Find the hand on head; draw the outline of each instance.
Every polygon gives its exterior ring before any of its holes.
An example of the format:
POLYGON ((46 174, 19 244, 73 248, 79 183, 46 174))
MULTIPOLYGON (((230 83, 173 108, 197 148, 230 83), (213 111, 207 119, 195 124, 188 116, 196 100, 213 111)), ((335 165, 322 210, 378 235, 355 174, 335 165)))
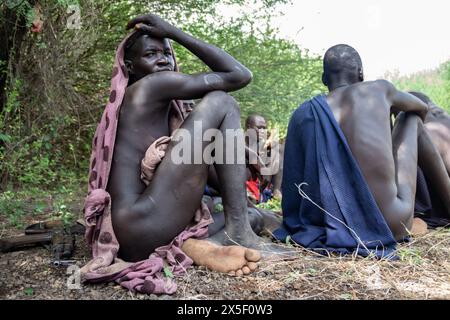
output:
POLYGON ((171 33, 171 28, 174 27, 160 17, 154 14, 145 14, 147 15, 142 15, 135 18, 130 21, 127 25, 127 29, 131 29, 133 28, 137 30, 141 31, 153 37, 160 38, 166 38, 170 37, 171 33))

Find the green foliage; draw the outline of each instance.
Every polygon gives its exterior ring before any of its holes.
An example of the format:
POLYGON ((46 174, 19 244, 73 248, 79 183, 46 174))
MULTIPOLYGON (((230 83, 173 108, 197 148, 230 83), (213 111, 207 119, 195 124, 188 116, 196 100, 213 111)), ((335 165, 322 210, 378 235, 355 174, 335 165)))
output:
POLYGON ((268 210, 276 212, 280 212, 282 211, 281 204, 281 200, 273 198, 274 199, 272 199, 265 203, 258 204, 257 207, 268 210))
MULTIPOLYGON (((7 97, 7 103, 0 116, 0 139, 3 143, 0 147, 0 167, 3 173, 7 172, 11 176, 15 177, 15 182, 31 186, 35 185, 46 186, 50 186, 58 182, 76 182, 77 177, 73 171, 62 172, 60 167, 67 163, 73 164, 72 159, 67 160, 67 154, 65 148, 55 148, 55 144, 61 138, 60 135, 59 127, 66 127, 71 120, 66 117, 45 119, 50 122, 37 126, 32 126, 27 128, 24 124, 23 109, 20 98, 23 93, 23 81, 16 78, 7 97)), ((69 149, 72 143, 68 143, 69 149)))
POLYGON ((30 287, 26 288, 24 290, 25 295, 28 296, 32 296, 34 293, 34 289, 30 287))
POLYGON ((397 250, 397 253, 401 261, 404 261, 409 263, 407 264, 416 265, 420 265, 424 262, 423 260, 422 253, 419 249, 415 248, 407 247, 402 247, 397 250))
POLYGON ((18 17, 24 17, 26 22, 26 27, 30 27, 33 21, 35 16, 33 8, 29 2, 24 0, 6 0, 5 3, 6 7, 11 10, 15 11, 18 17))
MULTIPOLYGON (((0 165, 2 189, 22 186, 54 189, 57 185, 66 185, 75 188, 86 183, 92 136, 108 96, 111 72, 116 47, 127 32, 124 27, 131 17, 148 12, 156 12, 182 29, 226 50, 251 69, 255 78, 247 88, 234 93, 242 108, 242 116, 255 112, 261 113, 271 120, 271 126, 280 128, 283 134, 293 108, 321 88, 319 76, 320 61, 290 42, 277 38, 276 31, 268 27, 272 7, 287 0, 188 0, 184 1, 166 0, 118 0, 113 2, 104 0, 40 0, 44 22, 43 32, 37 34, 27 33, 19 52, 12 52, 10 61, 17 61, 15 66, 0 65, 8 75, 7 104, 0 114, 0 165), (259 11, 238 17, 230 21, 224 21, 217 9, 217 5, 223 3, 245 6, 256 3, 259 11), (81 13, 81 29, 68 28, 67 24, 71 13, 66 13, 69 4, 79 4, 81 13)), ((183 72, 193 73, 208 69, 199 60, 182 47, 176 46, 177 55, 183 72)), ((27 1, 10 0, 8 4, 23 2, 23 7, 15 8, 25 15, 32 8, 27 1)))
POLYGON ((50 214, 52 219, 57 219, 62 220, 65 225, 70 225, 78 218, 81 211, 81 207, 79 189, 76 193, 70 189, 74 186, 54 188, 54 196, 49 194, 49 190, 28 186, 20 191, 6 191, 0 194, 0 222, 4 225, 22 229, 32 220, 48 219, 50 214))
MULTIPOLYGON (((301 102, 325 90, 321 82, 321 59, 310 55, 307 50, 303 50, 294 43, 278 38, 276 30, 270 29, 268 17, 263 16, 261 21, 255 21, 245 16, 230 22, 215 21, 216 27, 212 28, 206 21, 200 20, 184 28, 190 33, 210 43, 216 44, 235 57, 251 70, 253 74, 253 80, 251 84, 233 94, 241 106, 243 119, 252 113, 260 113, 270 120, 271 127, 276 127, 280 130, 282 138, 286 130, 291 114, 301 102)), ((185 49, 175 43, 175 48, 182 72, 191 73, 207 70, 203 64, 185 49)))
POLYGON ((407 77, 393 77, 393 83, 400 89, 404 90, 421 92, 429 96, 434 103, 450 112, 450 61, 447 61, 435 70, 425 72, 421 72, 407 77))
POLYGON ((27 214, 26 208, 24 202, 20 199, 16 198, 13 192, 7 191, 0 194, 0 212, 3 216, 7 218, 8 224, 17 228, 22 228, 23 224, 22 219, 27 214))
POLYGON ((168 266, 165 266, 163 270, 164 272, 164 276, 167 278, 174 278, 174 276, 172 272, 168 266))

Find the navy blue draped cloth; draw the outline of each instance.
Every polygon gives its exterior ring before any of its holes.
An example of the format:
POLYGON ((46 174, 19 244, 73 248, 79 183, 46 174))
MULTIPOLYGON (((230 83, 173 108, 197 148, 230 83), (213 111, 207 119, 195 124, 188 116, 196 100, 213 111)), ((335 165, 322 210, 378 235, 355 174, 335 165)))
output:
POLYGON ((380 258, 395 258, 394 254, 396 242, 375 201, 341 130, 324 96, 320 95, 304 103, 293 114, 289 124, 285 150, 282 190, 283 196, 282 202, 283 218, 282 226, 273 233, 277 239, 284 242, 290 237, 294 242, 304 247, 317 250, 322 253, 335 252, 342 254, 356 253, 363 256, 374 255, 380 258), (310 200, 300 195, 299 186, 310 200))

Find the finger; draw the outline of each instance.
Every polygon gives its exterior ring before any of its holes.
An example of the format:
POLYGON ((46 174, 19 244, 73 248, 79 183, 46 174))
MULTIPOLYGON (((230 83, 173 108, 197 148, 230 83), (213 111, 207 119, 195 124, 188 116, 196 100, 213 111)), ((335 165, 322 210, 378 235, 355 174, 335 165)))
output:
POLYGON ((142 32, 151 34, 153 30, 153 28, 147 25, 140 23, 138 24, 134 27, 136 31, 137 30, 138 30, 142 32))
POLYGON ((130 29, 134 28, 136 24, 141 23, 145 23, 147 21, 146 16, 147 15, 141 15, 129 21, 127 25, 127 30, 130 29))

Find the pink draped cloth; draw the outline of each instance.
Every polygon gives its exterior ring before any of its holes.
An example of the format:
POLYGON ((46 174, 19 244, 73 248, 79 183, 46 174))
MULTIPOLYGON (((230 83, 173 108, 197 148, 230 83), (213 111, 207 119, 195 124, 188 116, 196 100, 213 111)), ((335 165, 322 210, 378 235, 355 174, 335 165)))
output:
POLYGON ((168 145, 172 138, 164 136, 155 141, 149 148, 146 152, 144 158, 141 162, 141 180, 147 185, 149 185, 152 179, 157 167, 164 157, 168 145))
MULTIPOLYGON (((128 39, 132 36, 134 32, 125 38, 119 46, 116 55, 112 76, 111 91, 109 100, 97 129, 93 140, 88 191, 88 195, 85 201, 84 211, 86 224, 86 239, 92 250, 92 259, 80 270, 83 282, 98 282, 115 281, 131 291, 149 294, 173 294, 177 287, 171 275, 178 276, 184 275, 193 262, 181 249, 183 242, 190 238, 206 238, 208 231, 208 225, 213 222, 210 213, 206 205, 202 203, 190 225, 170 243, 157 249, 145 260, 134 263, 124 261, 118 258, 119 243, 114 233, 111 216, 111 198, 106 189, 110 172, 121 105, 128 83, 128 73, 124 63, 124 48, 128 39)), ((151 145, 142 161, 142 179, 148 186, 158 165, 163 159, 167 145, 170 141, 170 137, 161 137, 151 145)), ((170 107, 170 123, 171 131, 179 127, 186 117, 186 113, 181 103, 173 100, 170 107)))

